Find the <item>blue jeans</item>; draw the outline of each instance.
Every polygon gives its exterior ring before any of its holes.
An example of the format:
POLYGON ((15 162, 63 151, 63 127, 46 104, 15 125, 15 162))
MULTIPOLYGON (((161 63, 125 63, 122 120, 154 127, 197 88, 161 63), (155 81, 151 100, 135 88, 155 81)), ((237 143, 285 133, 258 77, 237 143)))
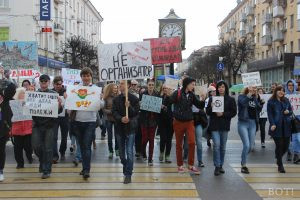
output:
POLYGON ((135 139, 135 134, 123 135, 125 134, 116 134, 119 145, 120 156, 121 162, 123 166, 123 172, 124 176, 131 177, 132 175, 133 168, 134 156, 133 150, 135 139))
POLYGON ((226 150, 226 145, 228 136, 228 132, 226 131, 212 131, 213 147, 213 154, 214 166, 217 167, 222 167, 224 163, 225 154, 226 150))
POLYGON ((76 150, 75 159, 78 161, 82 161, 81 150, 80 149, 80 145, 78 140, 76 137, 76 150))
POLYGON ((54 135, 53 152, 53 157, 54 159, 58 159, 59 158, 58 151, 57 143, 58 137, 59 128, 60 126, 61 134, 61 141, 59 151, 61 155, 64 155, 67 148, 67 140, 69 129, 69 121, 68 117, 59 117, 54 127, 54 135))
POLYGON ((44 173, 51 173, 52 168, 53 150, 53 144, 54 132, 53 128, 39 127, 33 127, 32 134, 32 147, 35 153, 39 158, 40 166, 40 171, 44 173))
POLYGON ((115 150, 118 150, 118 144, 116 136, 115 127, 114 122, 113 122, 106 120, 106 127, 108 135, 108 142, 109 152, 111 153, 115 152, 113 150, 113 141, 112 143, 113 137, 113 128, 114 126, 115 140, 115 150))
POLYGON ((195 128, 196 143, 197 149, 197 156, 198 162, 202 161, 202 143, 203 129, 201 125, 197 125, 195 128))
POLYGON ((74 126, 74 130, 76 134, 78 142, 79 142, 80 149, 81 151, 83 172, 90 172, 91 160, 91 147, 93 139, 93 138, 95 135, 96 122, 79 122, 75 121, 74 126))
POLYGON ((295 133, 297 134, 292 134, 292 152, 296 154, 299 154, 300 152, 300 133, 295 133))
POLYGON ((249 119, 251 120, 243 121, 238 121, 238 132, 242 141, 243 145, 243 148, 241 158, 241 165, 245 165, 247 161, 247 156, 250 151, 254 148, 255 137, 256 133, 256 124, 255 120, 249 119))

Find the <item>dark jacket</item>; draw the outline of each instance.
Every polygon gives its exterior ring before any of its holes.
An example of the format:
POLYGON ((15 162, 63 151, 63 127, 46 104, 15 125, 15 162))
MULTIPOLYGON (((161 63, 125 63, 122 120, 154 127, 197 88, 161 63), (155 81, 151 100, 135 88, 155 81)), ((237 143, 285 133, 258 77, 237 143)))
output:
MULTIPOLYGON (((44 117, 40 117, 34 116, 32 117, 33 121, 33 127, 40 127, 49 128, 53 128, 53 127, 57 121, 57 118, 44 117)), ((58 93, 53 90, 48 89, 44 91, 43 90, 42 92, 40 88, 37 92, 54 93, 58 93)), ((64 108, 60 107, 59 106, 58 113, 60 113, 64 110, 62 109, 64 108)))
POLYGON ((162 109, 161 108, 161 112, 158 116, 158 121, 160 122, 164 121, 162 122, 172 122, 173 118, 172 106, 167 102, 168 98, 166 95, 162 95, 164 96, 161 96, 162 100, 162 105, 166 106, 162 109))
POLYGON ((193 92, 188 92, 188 98, 187 95, 184 89, 181 89, 179 94, 177 89, 168 99, 168 103, 170 104, 174 104, 174 108, 173 115, 176 120, 181 121, 192 121, 194 118, 192 110, 192 105, 195 105, 197 108, 202 109, 204 108, 205 104, 205 102, 204 101, 200 101, 193 92))
POLYGON ((102 109, 107 121, 113 122, 115 121, 112 113, 112 109, 114 96, 110 96, 108 97, 104 100, 105 104, 104 103, 104 108, 102 109))
POLYGON ((207 115, 210 116, 209 125, 209 130, 212 131, 230 131, 230 127, 231 119, 236 116, 237 112, 237 109, 235 99, 229 96, 230 95, 225 95, 224 98, 224 112, 223 116, 219 117, 214 113, 212 111, 212 105, 211 107, 212 101, 212 97, 209 98, 209 101, 206 110, 207 115))
POLYGON ((126 135, 135 133, 138 125, 139 104, 139 99, 135 96, 132 94, 128 93, 128 101, 130 102, 130 106, 128 109, 128 115, 130 122, 127 124, 122 123, 121 119, 126 116, 125 100, 125 96, 122 94, 119 95, 113 99, 112 113, 114 118, 116 122, 116 133, 119 134, 126 134, 126 135))
POLYGON ((283 102, 279 101, 276 99, 271 99, 268 101, 267 108, 268 118, 270 125, 269 130, 269 134, 273 137, 290 137, 291 135, 291 130, 292 108, 290 103, 288 99, 286 98, 285 97, 283 102), (271 131, 271 128, 274 124, 276 127, 275 131, 271 131), (285 115, 284 112, 285 110, 289 110, 289 114, 285 115))
POLYGON ((16 87, 15 84, 12 83, 7 81, 1 80, 1 83, 0 94, 3 98, 3 102, 0 105, 0 139, 5 137, 7 138, 11 129, 12 125, 11 118, 12 120, 13 115, 9 102, 9 101, 13 99, 13 95, 14 96, 16 91, 16 87))
POLYGON ((249 102, 250 100, 255 102, 256 114, 256 116, 255 121, 258 122, 259 118, 259 114, 261 111, 263 107, 263 104, 255 97, 251 96, 250 99, 247 95, 241 94, 243 95, 239 95, 238 100, 238 120, 241 121, 246 121, 250 119, 248 111, 249 102))
MULTIPOLYGON (((139 114, 141 125, 145 127, 156 127, 157 125, 158 115, 157 113, 143 110, 140 110, 140 116, 139 114)), ((140 102, 142 99, 143 95, 149 95, 149 93, 147 89, 145 92, 140 95, 140 102)), ((159 95, 155 90, 151 96, 159 97, 159 95)))

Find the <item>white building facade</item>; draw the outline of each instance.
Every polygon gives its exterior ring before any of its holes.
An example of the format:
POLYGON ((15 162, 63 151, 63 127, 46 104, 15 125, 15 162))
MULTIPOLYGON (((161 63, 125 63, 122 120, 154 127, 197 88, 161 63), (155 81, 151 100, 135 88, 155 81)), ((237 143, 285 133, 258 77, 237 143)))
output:
POLYGON ((38 43, 39 65, 41 73, 47 73, 53 76, 60 74, 60 69, 67 65, 61 61, 63 61, 63 56, 59 53, 63 44, 64 44, 67 39, 73 36, 80 36, 90 42, 93 46, 97 46, 101 41, 101 25, 103 18, 97 10, 89 0, 44 0, 46 1, 50 1, 51 9, 51 21, 40 21, 40 0, 0 0, 0 38, 4 38, 9 41, 37 41, 38 43), (46 33, 41 30, 46 27, 52 28, 51 32, 46 33))

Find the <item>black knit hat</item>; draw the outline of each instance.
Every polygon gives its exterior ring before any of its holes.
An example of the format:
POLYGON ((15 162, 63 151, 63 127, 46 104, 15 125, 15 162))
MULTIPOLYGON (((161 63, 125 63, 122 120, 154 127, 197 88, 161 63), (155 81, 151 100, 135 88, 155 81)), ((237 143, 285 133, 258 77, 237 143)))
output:
POLYGON ((193 82, 196 82, 196 80, 190 77, 186 77, 183 81, 183 88, 186 89, 189 84, 193 82))

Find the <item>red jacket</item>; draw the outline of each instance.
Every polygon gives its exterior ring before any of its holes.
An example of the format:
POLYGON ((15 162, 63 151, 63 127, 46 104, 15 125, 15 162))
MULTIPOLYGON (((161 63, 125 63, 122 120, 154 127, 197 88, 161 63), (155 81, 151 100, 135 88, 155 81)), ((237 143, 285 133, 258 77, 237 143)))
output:
POLYGON ((32 134, 32 120, 28 120, 26 121, 13 122, 12 125, 12 129, 11 134, 14 136, 23 136, 32 134))

